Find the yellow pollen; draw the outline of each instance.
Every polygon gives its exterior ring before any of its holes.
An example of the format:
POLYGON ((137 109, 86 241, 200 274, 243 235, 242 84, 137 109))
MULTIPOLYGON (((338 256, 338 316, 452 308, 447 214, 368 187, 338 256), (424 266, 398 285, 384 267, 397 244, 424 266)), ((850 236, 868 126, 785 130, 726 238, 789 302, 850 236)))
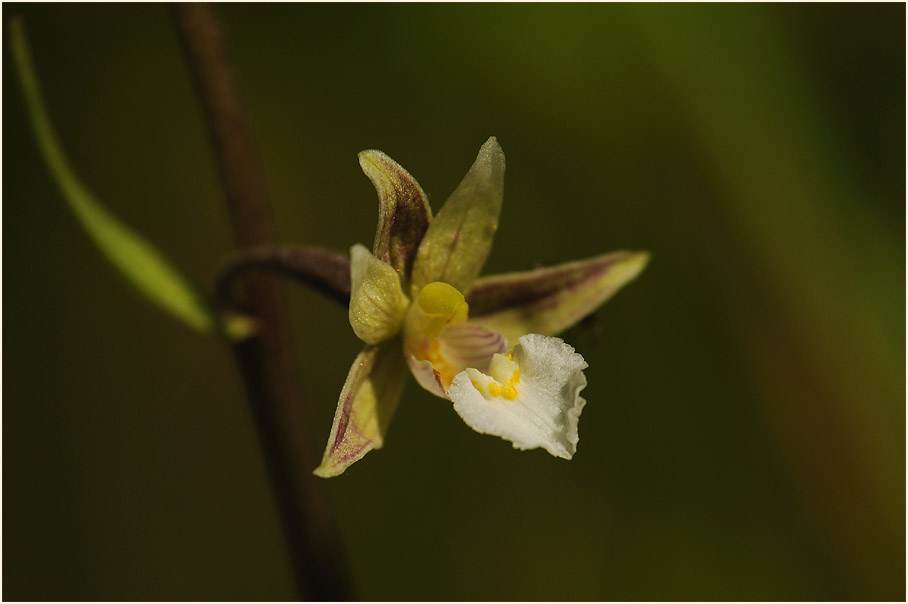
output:
POLYGON ((511 353, 494 355, 489 368, 489 381, 487 387, 487 392, 478 388, 487 398, 491 396, 497 398, 502 397, 510 402, 518 399, 519 393, 516 385, 520 382, 520 368, 514 360, 511 353))

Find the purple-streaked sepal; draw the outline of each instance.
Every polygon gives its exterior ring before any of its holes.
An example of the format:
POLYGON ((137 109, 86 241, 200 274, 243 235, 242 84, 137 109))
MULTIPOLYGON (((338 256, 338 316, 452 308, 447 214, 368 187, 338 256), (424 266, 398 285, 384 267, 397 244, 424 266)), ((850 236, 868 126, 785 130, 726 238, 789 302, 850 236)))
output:
POLYGON ((524 334, 531 333, 553 336, 570 327, 589 314, 642 271, 650 258, 647 252, 620 251, 588 259, 525 272, 505 274, 481 278, 476 281, 466 297, 470 307, 470 320, 500 332, 513 342, 524 334))
POLYGON ((505 156, 495 137, 491 137, 481 148, 471 168, 458 186, 441 208, 429 227, 420 245, 413 267, 411 278, 415 291, 432 282, 444 282, 461 291, 466 291, 477 277, 490 251, 502 204, 505 163, 505 156))
POLYGON ((377 346, 367 346, 356 358, 349 372, 339 399, 332 428, 321 464, 314 471, 315 475, 325 478, 337 476, 371 450, 381 448, 388 424, 401 396, 406 376, 406 365, 402 356, 400 339, 395 339, 377 346))
POLYGON ((409 276, 420 243, 431 221, 431 210, 426 196, 417 181, 397 163, 381 151, 367 150, 358 154, 361 168, 374 185, 379 198, 379 217, 373 250, 374 256, 390 265, 407 280, 409 276))

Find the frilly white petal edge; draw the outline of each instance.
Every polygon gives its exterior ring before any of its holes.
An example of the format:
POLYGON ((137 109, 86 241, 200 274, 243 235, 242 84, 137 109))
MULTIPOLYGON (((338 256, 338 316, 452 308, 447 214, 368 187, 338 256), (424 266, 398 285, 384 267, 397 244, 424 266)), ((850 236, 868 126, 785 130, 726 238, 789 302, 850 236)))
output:
POLYGON ((587 401, 578 394, 588 385, 583 371, 588 365, 580 354, 559 338, 529 334, 520 338, 511 356, 519 369, 519 379, 515 382, 516 396, 511 400, 503 396, 494 396, 487 387, 494 379, 474 369, 469 369, 457 375, 448 390, 448 396, 453 402, 455 410, 469 426, 479 433, 495 435, 512 442, 514 448, 524 450, 542 447, 555 457, 571 459, 576 450, 579 439, 578 426, 580 414, 587 401))

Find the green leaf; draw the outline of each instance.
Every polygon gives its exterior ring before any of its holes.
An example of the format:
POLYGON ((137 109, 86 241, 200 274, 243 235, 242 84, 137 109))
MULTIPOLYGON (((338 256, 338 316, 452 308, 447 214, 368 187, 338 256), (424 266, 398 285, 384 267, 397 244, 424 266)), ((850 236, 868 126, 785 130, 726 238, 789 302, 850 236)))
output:
POLYGON ((367 346, 356 358, 350 370, 339 398, 332 428, 321 464, 314 471, 315 475, 325 478, 339 475, 373 449, 381 448, 390 419, 399 401, 406 380, 407 368, 402 355, 401 341, 396 338, 377 346, 367 346))
POLYGON ((375 257, 390 265, 402 275, 406 282, 409 278, 418 247, 428 227, 432 217, 427 198, 417 181, 395 161, 380 151, 368 150, 361 152, 358 156, 362 170, 374 185, 379 198, 379 217, 373 250, 375 257))
POLYGON ((495 137, 491 137, 482 147, 471 169, 448 199, 430 225, 418 250, 412 273, 412 289, 417 292, 428 283, 439 281, 447 283, 461 291, 466 291, 478 275, 490 250, 498 222, 502 202, 505 164, 504 154, 495 137))
POLYGON ((644 269, 649 260, 649 253, 621 251, 583 260, 526 272, 513 273, 484 277, 476 281, 466 298, 470 306, 470 320, 502 333, 513 343, 521 336, 531 332, 554 337, 592 312, 644 269))
POLYGON ((254 326, 250 319, 233 314, 219 317, 209 302, 153 246, 110 214, 84 186, 71 168, 55 134, 41 94, 40 86, 31 60, 23 24, 20 19, 11 19, 9 26, 10 42, 34 134, 45 161, 71 210, 103 255, 140 293, 163 309, 193 328, 204 333, 221 333, 236 339, 250 336, 254 326))

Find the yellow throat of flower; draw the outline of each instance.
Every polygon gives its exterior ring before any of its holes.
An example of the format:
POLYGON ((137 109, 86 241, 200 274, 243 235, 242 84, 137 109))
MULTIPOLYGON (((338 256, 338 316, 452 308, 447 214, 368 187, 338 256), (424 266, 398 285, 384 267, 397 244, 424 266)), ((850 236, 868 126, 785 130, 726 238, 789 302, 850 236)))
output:
POLYGON ((479 381, 475 378, 471 380, 474 387, 485 396, 496 398, 501 397, 509 401, 515 400, 519 393, 516 385, 520 383, 520 369, 518 364, 513 358, 511 352, 504 354, 495 354, 492 359, 486 379, 479 381))
POLYGON ((441 282, 434 282, 428 284, 421 289, 414 302, 410 307, 404 328, 406 339, 433 339, 437 338, 442 328, 448 325, 462 322, 467 319, 469 306, 466 302, 463 294, 451 285, 441 282))
POLYGON ((443 353, 439 335, 446 326, 467 321, 469 307, 462 293, 452 286, 442 282, 432 282, 422 288, 409 308, 404 325, 404 350, 406 355, 412 356, 421 361, 428 360, 445 386, 448 387, 459 369, 452 367, 443 353))

